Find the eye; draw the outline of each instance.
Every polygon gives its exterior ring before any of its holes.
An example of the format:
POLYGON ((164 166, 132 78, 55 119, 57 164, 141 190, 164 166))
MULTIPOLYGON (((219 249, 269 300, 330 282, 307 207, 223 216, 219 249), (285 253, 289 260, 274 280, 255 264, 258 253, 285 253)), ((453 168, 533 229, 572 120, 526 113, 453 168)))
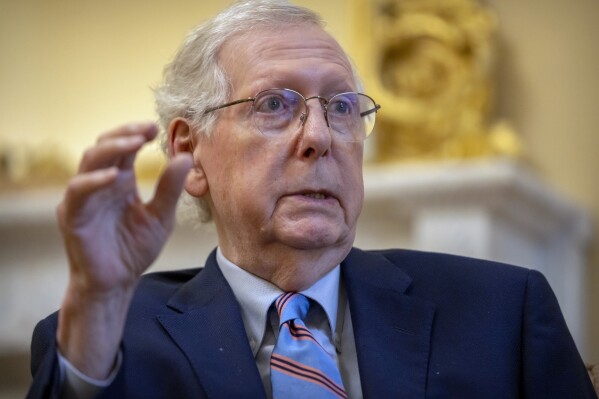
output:
POLYGON ((350 108, 348 104, 344 102, 340 101, 337 101, 335 105, 335 112, 342 114, 348 113, 350 108))
POLYGON ((350 116, 354 113, 356 101, 355 96, 345 94, 343 95, 339 95, 334 97, 330 103, 328 107, 328 111, 336 116, 350 116))
POLYGON ((286 104, 285 99, 278 95, 273 94, 269 94, 259 98, 255 102, 255 108, 257 112, 264 113, 277 113, 282 111, 286 108, 286 104))

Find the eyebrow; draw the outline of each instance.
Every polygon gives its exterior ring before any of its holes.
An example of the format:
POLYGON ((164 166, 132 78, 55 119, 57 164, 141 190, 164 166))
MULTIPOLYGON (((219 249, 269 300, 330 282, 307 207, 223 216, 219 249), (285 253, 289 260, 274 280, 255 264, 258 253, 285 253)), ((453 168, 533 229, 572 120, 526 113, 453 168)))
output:
POLYGON ((357 88, 353 88, 345 83, 337 85, 326 85, 324 89, 322 89, 315 93, 308 93, 301 89, 299 86, 290 84, 280 84, 272 83, 268 85, 258 85, 259 89, 251 92, 251 94, 244 96, 240 96, 240 98, 244 98, 255 97, 255 95, 263 91, 271 89, 280 89, 284 88, 293 90, 301 94, 307 98, 313 96, 320 96, 328 99, 338 94, 348 92, 353 92, 357 91, 357 88))
POLYGON ((298 92, 307 97, 314 95, 319 95, 328 98, 340 93, 358 91, 357 82, 353 81, 355 76, 351 75, 344 77, 337 75, 326 81, 319 89, 317 93, 307 93, 303 88, 307 82, 292 75, 287 75, 286 77, 276 76, 261 77, 253 82, 249 87, 249 92, 244 91, 245 95, 239 97, 252 97, 261 91, 274 88, 287 88, 298 92))

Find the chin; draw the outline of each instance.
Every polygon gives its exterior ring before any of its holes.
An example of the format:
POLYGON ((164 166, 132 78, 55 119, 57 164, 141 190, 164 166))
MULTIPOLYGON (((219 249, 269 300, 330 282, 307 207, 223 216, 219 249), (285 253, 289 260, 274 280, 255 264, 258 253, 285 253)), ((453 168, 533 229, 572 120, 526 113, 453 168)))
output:
POLYGON ((319 226, 311 226, 311 228, 294 228, 281 232, 280 236, 280 241, 293 248, 310 250, 311 249, 319 249, 333 247, 343 246, 344 243, 351 242, 348 231, 344 231, 338 227, 334 228, 325 228, 321 225, 319 226))

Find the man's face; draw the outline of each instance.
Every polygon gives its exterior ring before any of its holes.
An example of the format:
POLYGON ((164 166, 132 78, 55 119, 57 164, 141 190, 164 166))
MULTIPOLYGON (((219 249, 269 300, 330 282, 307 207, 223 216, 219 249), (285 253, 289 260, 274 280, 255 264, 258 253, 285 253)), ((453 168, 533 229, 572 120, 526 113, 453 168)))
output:
MULTIPOLYGON (((257 256, 256 251, 281 248, 311 249, 342 248, 349 250, 354 240, 356 224, 363 200, 362 162, 363 144, 339 141, 330 135, 319 100, 309 100, 309 117, 301 129, 274 137, 266 137, 252 124, 252 102, 235 105, 221 110, 211 138, 200 137, 195 155, 196 163, 201 163, 208 181, 209 198, 219 235, 219 243, 225 255, 231 260, 240 262, 240 256, 257 256)), ((336 42, 319 27, 301 26, 278 31, 271 30, 260 31, 233 38, 223 48, 220 56, 221 66, 229 73, 232 89, 231 100, 252 97, 262 90, 274 88, 290 88, 307 97, 318 95, 327 98, 339 93, 356 90, 350 64, 336 42)))

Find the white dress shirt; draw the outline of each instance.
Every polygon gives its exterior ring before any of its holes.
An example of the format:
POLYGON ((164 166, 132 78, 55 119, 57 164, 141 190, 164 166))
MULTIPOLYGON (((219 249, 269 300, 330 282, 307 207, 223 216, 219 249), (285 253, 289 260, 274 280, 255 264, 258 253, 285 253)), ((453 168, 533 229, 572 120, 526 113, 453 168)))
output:
MULTIPOLYGON (((361 398, 362 396, 352 324, 344 286, 340 278, 340 266, 338 265, 310 287, 300 293, 321 305, 311 306, 305 323, 316 339, 334 359, 338 365, 345 389, 350 398, 361 398)), ((278 316, 272 305, 274 300, 284 292, 273 284, 250 273, 232 263, 223 256, 219 247, 216 257, 219 266, 240 305, 242 317, 249 344, 253 352, 268 398, 272 398, 270 379, 270 358, 278 336, 279 324, 278 316)))

